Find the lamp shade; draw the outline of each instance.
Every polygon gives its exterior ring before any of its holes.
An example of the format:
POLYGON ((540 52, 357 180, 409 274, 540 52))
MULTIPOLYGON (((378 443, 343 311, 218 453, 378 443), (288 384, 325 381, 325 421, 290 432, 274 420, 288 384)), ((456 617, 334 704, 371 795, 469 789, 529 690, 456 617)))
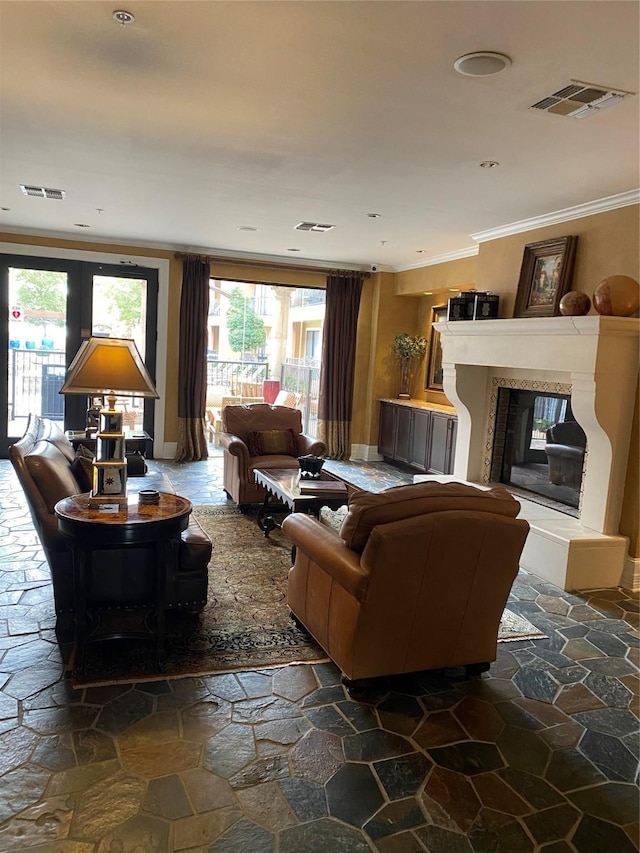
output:
POLYGON ((60 390, 60 394, 80 394, 87 395, 144 397, 158 399, 159 395, 142 359, 134 341, 129 339, 92 337, 82 343, 67 371, 64 384, 60 390))

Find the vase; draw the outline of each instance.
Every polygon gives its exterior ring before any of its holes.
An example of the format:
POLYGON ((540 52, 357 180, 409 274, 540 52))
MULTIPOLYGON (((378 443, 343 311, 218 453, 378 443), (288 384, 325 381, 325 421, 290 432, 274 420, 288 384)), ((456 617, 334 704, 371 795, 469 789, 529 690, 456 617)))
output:
POLYGON ((400 391, 397 398, 404 399, 410 399, 410 391, 409 393, 410 380, 411 358, 401 358, 401 370, 400 391))

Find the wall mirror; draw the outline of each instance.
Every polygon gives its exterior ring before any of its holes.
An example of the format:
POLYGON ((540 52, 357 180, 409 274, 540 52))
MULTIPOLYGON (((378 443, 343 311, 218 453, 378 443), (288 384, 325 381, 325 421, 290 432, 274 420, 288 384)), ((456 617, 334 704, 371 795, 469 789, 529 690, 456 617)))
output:
MULTIPOLYGON (((425 383, 426 390, 434 390, 443 391, 442 351, 440 334, 434 326, 432 326, 429 338, 427 368, 425 383)), ((441 305, 432 307, 432 325, 445 321, 447 317, 447 305, 441 305)))

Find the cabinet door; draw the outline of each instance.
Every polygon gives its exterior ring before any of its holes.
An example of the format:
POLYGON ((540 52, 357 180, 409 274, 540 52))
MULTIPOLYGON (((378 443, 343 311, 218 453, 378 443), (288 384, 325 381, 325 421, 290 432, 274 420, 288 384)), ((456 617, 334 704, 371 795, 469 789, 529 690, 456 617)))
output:
POLYGON ((447 474, 452 472, 453 463, 454 443, 457 419, 443 413, 433 412, 431 416, 431 438, 428 465, 428 473, 447 474))
POLYGON ((385 458, 393 459, 395 455, 395 444, 396 436, 398 407, 388 403, 380 402, 380 414, 378 444, 378 452, 385 458))
POLYGON ((403 406, 397 406, 397 425, 395 451, 394 457, 396 461, 407 463, 410 461, 411 438, 413 414, 413 409, 403 406))
POLYGON ((423 473, 427 470, 428 454, 428 448, 430 436, 431 420, 431 411, 417 409, 413 411, 413 418, 409 458, 409 463, 423 473))
POLYGON ((452 474, 454 466, 456 446, 457 428, 457 417, 453 417, 451 420, 452 427, 450 431, 450 442, 446 474, 452 474))

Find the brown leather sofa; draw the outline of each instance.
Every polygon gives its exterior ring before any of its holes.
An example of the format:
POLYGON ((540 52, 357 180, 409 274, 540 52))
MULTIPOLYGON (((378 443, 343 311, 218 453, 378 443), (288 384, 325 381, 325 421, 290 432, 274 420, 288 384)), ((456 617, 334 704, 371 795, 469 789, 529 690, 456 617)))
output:
POLYGON ((586 435, 577 422, 568 421, 554 424, 546 430, 546 439, 545 450, 549 467, 549 481, 556 485, 564 485, 578 490, 581 484, 586 446, 586 435))
POLYGON ((529 528, 527 521, 515 519, 521 505, 501 487, 484 491, 465 484, 423 483, 392 488, 378 494, 355 492, 339 533, 306 514, 294 513, 285 518, 282 528, 296 548, 295 561, 288 578, 288 605, 294 616, 311 634, 343 672, 346 683, 381 676, 465 665, 469 672, 483 672, 496 657, 498 628, 529 528))
MULTIPOLYGON (((56 422, 31 414, 24 436, 8 449, 10 458, 26 497, 32 519, 51 572, 57 621, 56 631, 60 641, 72 638, 74 595, 70 552, 67 540, 58 531, 54 505, 65 497, 87 491, 77 453, 56 422)), ((147 547, 96 551, 93 561, 92 594, 96 601, 111 606, 131 606, 150 599, 155 593, 155 549, 147 547)), ((191 515, 188 528, 182 533, 177 574, 169 578, 168 601, 170 607, 188 609, 196 612, 204 607, 207 599, 208 567, 213 543, 191 515)), ((136 478, 128 483, 128 492, 142 487, 174 492, 169 481, 160 474, 136 478)))
POLYGON ((254 482, 253 472, 254 468, 300 468, 296 457, 309 454, 323 457, 326 452, 326 445, 322 442, 303 434, 301 411, 287 407, 260 403, 247 405, 227 405, 222 411, 222 431, 218 441, 223 450, 223 487, 229 497, 242 507, 262 502, 265 496, 265 490, 254 482))

